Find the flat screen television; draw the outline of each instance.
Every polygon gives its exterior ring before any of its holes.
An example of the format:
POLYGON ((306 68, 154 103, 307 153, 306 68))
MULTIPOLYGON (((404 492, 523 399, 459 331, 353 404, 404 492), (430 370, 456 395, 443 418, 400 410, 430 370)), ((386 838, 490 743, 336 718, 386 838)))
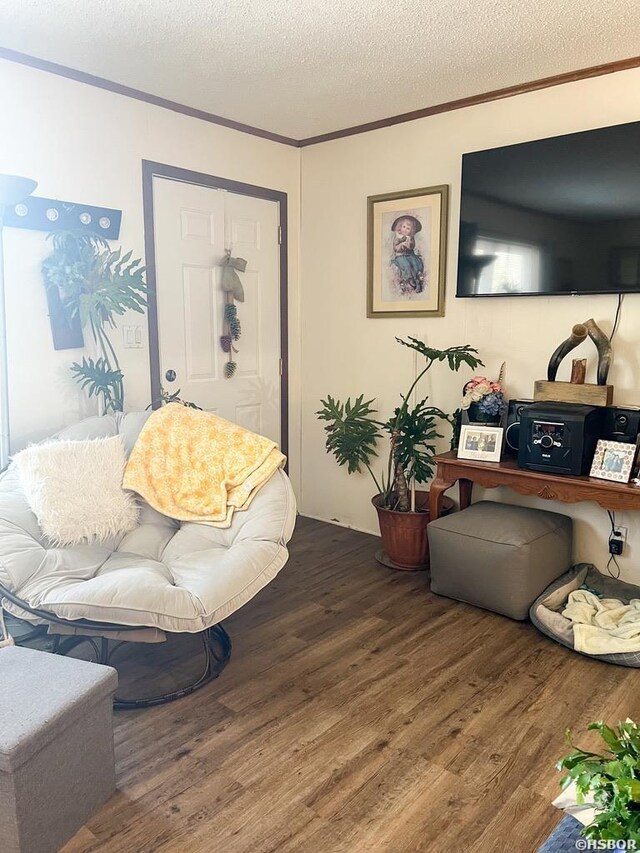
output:
POLYGON ((462 163, 462 185, 457 297, 559 295, 640 292, 640 122, 636 122, 465 154, 462 163))

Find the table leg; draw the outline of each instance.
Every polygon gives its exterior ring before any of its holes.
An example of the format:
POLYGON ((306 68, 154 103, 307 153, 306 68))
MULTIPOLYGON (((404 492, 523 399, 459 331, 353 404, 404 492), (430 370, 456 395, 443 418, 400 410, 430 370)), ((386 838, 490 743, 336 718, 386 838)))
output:
POLYGON ((443 479, 437 475, 429 486, 430 504, 430 521, 434 521, 440 516, 442 504, 442 497, 445 491, 452 487, 455 483, 455 481, 443 479))
POLYGON ((470 506, 472 497, 473 481, 468 479, 461 479, 458 481, 459 489, 459 496, 460 510, 464 510, 470 506))

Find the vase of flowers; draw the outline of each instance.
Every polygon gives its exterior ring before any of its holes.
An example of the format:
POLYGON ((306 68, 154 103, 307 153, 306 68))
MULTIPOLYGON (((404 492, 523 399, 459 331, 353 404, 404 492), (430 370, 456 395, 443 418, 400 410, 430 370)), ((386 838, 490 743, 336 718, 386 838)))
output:
POLYGON ((461 405, 462 410, 467 412, 470 423, 499 425, 507 407, 501 381, 492 381, 483 376, 475 376, 464 385, 463 392, 463 397, 461 405))

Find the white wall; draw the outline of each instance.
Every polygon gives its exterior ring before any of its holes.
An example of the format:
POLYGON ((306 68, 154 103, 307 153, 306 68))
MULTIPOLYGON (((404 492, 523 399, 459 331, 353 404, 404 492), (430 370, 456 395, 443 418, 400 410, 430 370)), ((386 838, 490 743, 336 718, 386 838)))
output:
MULTIPOLYGON (((284 191, 289 197, 289 306, 292 328, 296 328, 298 313, 299 197, 300 156, 297 149, 234 131, 37 70, 0 60, 0 173, 22 174, 38 180, 37 195, 123 209, 120 243, 144 258, 141 161, 145 159, 284 191)), ((82 354, 79 350, 53 351, 40 265, 48 250, 44 233, 7 228, 5 236, 12 445, 14 449, 51 433, 84 415, 88 406, 68 373, 68 366, 82 354)), ((148 347, 145 316, 133 314, 130 321, 144 324, 144 350, 118 348, 125 379, 126 407, 132 410, 146 407, 150 401, 148 347)), ((291 432, 291 469, 295 483, 298 478, 299 351, 297 334, 292 334, 290 344, 291 432)), ((113 339, 121 342, 120 332, 113 339)))
MULTIPOLYGON (((380 412, 388 414, 410 382, 415 365, 410 351, 394 343, 394 336, 416 335, 437 347, 467 343, 479 348, 488 375, 495 376, 503 359, 507 360, 507 388, 510 397, 531 396, 534 379, 544 378, 550 353, 568 334, 573 324, 592 316, 610 333, 616 304, 616 296, 515 298, 462 300, 454 299, 462 153, 548 136, 640 119, 640 70, 632 70, 456 111, 303 149, 302 316, 303 345, 302 360, 302 513, 373 532, 378 528, 370 500, 374 490, 368 476, 349 475, 325 455, 323 427, 314 414, 327 392, 342 398, 363 393, 378 400, 380 412), (446 316, 440 319, 366 319, 366 196, 440 184, 450 184, 450 202, 446 316)), ((621 325, 615 341, 615 362, 609 379, 615 386, 615 403, 640 404, 640 294, 626 297, 621 325)), ((576 517, 575 560, 591 560, 602 568, 607 560, 608 521, 604 511, 593 504, 567 505, 524 498, 499 489, 488 496, 565 512, 576 517)), ((439 406, 451 412, 457 405, 462 384, 469 374, 453 375, 437 364, 424 388, 439 406)), ((640 514, 620 513, 618 521, 631 529, 630 546, 621 562, 625 576, 640 581, 640 514)), ((588 357, 592 378, 596 361, 590 343, 573 354, 588 357)), ((570 366, 563 365, 564 379, 570 366)))
MULTIPOLYGON (((530 396, 534 379, 543 377, 550 353, 574 323, 592 316, 609 332, 615 307, 615 297, 460 300, 454 299, 461 153, 468 151, 640 118, 640 70, 621 72, 302 149, 303 240, 299 243, 300 151, 213 125, 13 63, 0 60, 0 173, 24 174, 39 180, 37 194, 123 209, 121 243, 143 257, 141 159, 153 160, 285 191, 290 203, 291 465, 295 486, 302 476, 301 509, 306 514, 375 532, 377 523, 369 502, 374 488, 367 477, 350 477, 325 455, 322 425, 313 414, 327 392, 344 397, 362 392, 378 398, 381 413, 389 412, 416 369, 412 353, 395 345, 394 336, 414 334, 437 346, 468 342, 478 347, 491 375, 506 358, 509 396, 530 396), (445 183, 451 186, 446 313, 443 319, 366 319, 366 199, 367 195, 445 183), (298 258, 303 255, 304 287, 300 303, 298 258)), ((13 439, 17 448, 81 417, 88 407, 67 372, 78 351, 53 351, 39 266, 47 251, 43 233, 7 228, 5 238, 13 439)), ((611 376, 618 403, 640 403, 640 357, 637 346, 640 312, 640 295, 627 296, 611 376)), ((607 521, 603 511, 593 505, 536 504, 570 513, 577 519, 576 558, 606 563, 607 521)), ((119 350, 126 376, 127 408, 141 408, 149 402, 147 334, 143 350, 119 350)), ((437 366, 424 388, 439 406, 451 410, 456 406, 464 376, 453 376, 437 366)), ((631 529, 631 541, 622 565, 626 576, 640 581, 640 537, 637 515, 624 512, 619 520, 631 529)), ((528 504, 537 502, 504 491, 490 496, 528 504)), ((585 345, 593 376, 594 353, 585 345)))

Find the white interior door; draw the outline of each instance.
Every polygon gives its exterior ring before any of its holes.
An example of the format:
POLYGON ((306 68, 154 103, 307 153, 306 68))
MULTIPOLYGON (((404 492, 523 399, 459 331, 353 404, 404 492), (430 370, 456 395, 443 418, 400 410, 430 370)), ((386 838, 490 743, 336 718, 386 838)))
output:
POLYGON ((279 206, 276 202, 154 176, 154 204, 157 306, 161 384, 170 393, 179 390, 182 398, 280 443, 280 248, 278 236, 279 206), (233 378, 225 378, 224 366, 228 359, 220 344, 224 320, 224 296, 221 286, 221 261, 229 248, 232 256, 248 260, 246 271, 239 274, 244 290, 245 302, 236 304, 242 330, 233 358, 238 367, 233 378), (176 372, 173 382, 166 378, 169 371, 176 372))

